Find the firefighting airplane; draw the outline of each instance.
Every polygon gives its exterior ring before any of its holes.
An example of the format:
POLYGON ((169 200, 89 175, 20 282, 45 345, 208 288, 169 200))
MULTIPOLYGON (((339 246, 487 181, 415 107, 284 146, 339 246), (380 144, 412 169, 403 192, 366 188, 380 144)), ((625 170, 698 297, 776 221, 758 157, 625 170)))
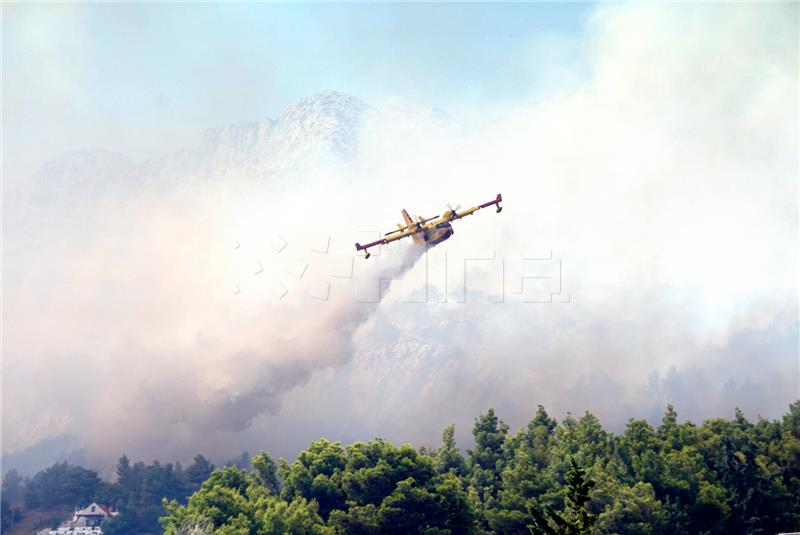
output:
POLYGON ((410 236, 415 244, 422 244, 435 245, 446 240, 454 234, 451 222, 472 214, 480 209, 495 205, 497 214, 503 210, 499 203, 503 200, 499 193, 494 200, 483 204, 460 211, 450 208, 441 215, 428 218, 419 216, 417 221, 413 220, 405 209, 401 210, 406 225, 397 224, 398 229, 385 234, 383 239, 364 245, 357 243, 355 245, 357 251, 365 250, 365 259, 370 257, 369 248, 399 240, 410 236))

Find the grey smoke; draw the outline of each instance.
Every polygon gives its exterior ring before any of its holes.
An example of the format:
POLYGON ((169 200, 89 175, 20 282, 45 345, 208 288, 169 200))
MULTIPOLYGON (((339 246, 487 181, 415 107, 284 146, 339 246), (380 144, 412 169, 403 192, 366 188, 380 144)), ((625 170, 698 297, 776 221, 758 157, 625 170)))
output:
POLYGON ((797 25, 796 6, 598 6, 586 29, 591 78, 489 117, 477 111, 459 122, 418 110, 380 108, 337 93, 308 98, 280 119, 221 128, 198 144, 147 163, 93 150, 54 158, 37 177, 5 195, 4 275, 3 452, 13 452, 64 434, 80 437, 91 461, 107 468, 123 451, 136 458, 189 459, 198 451, 226 459, 246 449, 290 456, 319 436, 348 441, 379 435, 397 441, 432 444, 453 420, 464 445, 474 415, 492 405, 512 425, 522 425, 541 402, 556 416, 590 410, 617 429, 632 415, 658 420, 665 404, 674 403, 682 419, 727 416, 739 405, 748 416, 778 417, 799 394, 797 314, 797 25), (412 245, 392 245, 368 261, 352 257, 358 230, 387 231, 401 208, 430 217, 447 202, 469 205, 500 193, 507 199, 503 214, 481 213, 457 224, 455 237, 422 258, 397 256, 412 245), (505 304, 495 303, 497 266, 504 261, 510 282, 522 256, 546 256, 550 249, 563 263, 568 304, 527 305, 509 292, 505 304), (467 257, 496 259, 470 268, 468 302, 457 302, 467 257), (272 243, 277 233, 289 244, 279 254, 272 243), (383 294, 378 285, 402 273, 383 294))
POLYGON ((345 365, 354 353, 353 337, 358 328, 364 324, 389 290, 391 281, 402 277, 425 252, 425 247, 406 243, 397 245, 396 249, 384 251, 382 261, 370 276, 353 281, 355 294, 369 292, 376 283, 381 286, 374 294, 378 297, 373 301, 359 301, 346 297, 337 300, 315 321, 309 323, 309 327, 301 336, 313 339, 305 343, 290 341, 271 352, 258 352, 234 355, 232 361, 253 363, 237 379, 232 387, 218 391, 186 421, 190 426, 202 429, 238 432, 248 428, 254 419, 265 412, 276 414, 280 409, 282 396, 289 391, 304 384, 317 371, 345 365))

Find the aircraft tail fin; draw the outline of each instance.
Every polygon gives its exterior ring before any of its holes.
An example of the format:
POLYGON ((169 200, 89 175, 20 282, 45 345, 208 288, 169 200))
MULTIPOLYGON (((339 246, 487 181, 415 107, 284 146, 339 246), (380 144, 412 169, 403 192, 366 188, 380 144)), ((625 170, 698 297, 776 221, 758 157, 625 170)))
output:
POLYGON ((408 212, 404 209, 403 208, 402 213, 405 222, 407 226, 410 226, 414 224, 414 223, 413 219, 409 216, 408 212))

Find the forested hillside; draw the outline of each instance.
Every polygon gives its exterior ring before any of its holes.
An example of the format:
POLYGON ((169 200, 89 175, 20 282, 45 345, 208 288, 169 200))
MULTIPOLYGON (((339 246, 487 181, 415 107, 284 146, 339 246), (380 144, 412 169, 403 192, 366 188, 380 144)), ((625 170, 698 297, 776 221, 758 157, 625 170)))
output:
MULTIPOLYGON (((94 471, 65 463, 58 463, 26 479, 21 478, 14 469, 5 474, 3 481, 2 506, 2 527, 4 532, 13 530, 20 522, 29 527, 28 519, 35 517, 39 522, 34 528, 48 527, 59 524, 77 506, 86 506, 92 501, 112 505, 120 512, 119 516, 104 526, 103 530, 106 535, 160 533, 159 517, 165 513, 162 504, 163 499, 185 501, 213 472, 214 466, 200 454, 186 469, 179 464, 162 464, 156 461, 149 465, 142 462, 131 463, 126 456, 120 458, 116 468, 115 482, 102 481, 94 471)), ((13 533, 30 533, 14 529, 13 533)))
POLYGON ((107 533, 142 533, 155 528, 158 515, 166 534, 203 533, 235 534, 302 533, 402 534, 407 533, 618 533, 622 534, 773 533, 800 530, 800 400, 779 420, 750 422, 738 411, 733 419, 712 419, 699 425, 680 421, 672 407, 668 407, 659 426, 633 418, 621 434, 608 433, 591 413, 557 422, 541 406, 527 425, 513 433, 492 409, 476 418, 473 429, 474 446, 464 454, 456 445, 452 425, 444 430, 442 444, 434 449, 392 445, 380 439, 343 446, 323 439, 312 443, 293 462, 275 461, 265 452, 216 471, 201 455, 190 467, 132 464, 124 457, 119 461, 116 483, 101 482, 91 470, 59 464, 24 482, 8 473, 4 480, 3 526, 11 519, 5 496, 24 491, 25 508, 93 500, 116 504, 122 513, 104 527, 107 533))

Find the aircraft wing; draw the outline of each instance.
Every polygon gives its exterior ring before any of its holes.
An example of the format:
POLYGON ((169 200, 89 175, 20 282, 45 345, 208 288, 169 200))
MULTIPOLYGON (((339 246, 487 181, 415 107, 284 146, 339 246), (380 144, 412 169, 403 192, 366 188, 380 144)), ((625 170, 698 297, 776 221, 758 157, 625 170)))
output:
POLYGON ((372 247, 396 241, 412 235, 418 231, 415 226, 400 232, 396 231, 379 240, 363 245, 356 243, 355 246, 358 251, 365 250, 367 259, 370 255, 368 249, 372 247))
POLYGON ((494 205, 496 205, 498 214, 502 209, 500 203, 502 200, 502 194, 497 194, 496 198, 492 201, 487 202, 482 204, 478 206, 472 207, 456 213, 454 219, 459 219, 466 216, 470 215, 475 212, 481 209, 494 205))
POLYGON ((416 227, 412 227, 405 230, 385 237, 382 242, 386 243, 393 242, 412 235, 419 231, 416 227))

